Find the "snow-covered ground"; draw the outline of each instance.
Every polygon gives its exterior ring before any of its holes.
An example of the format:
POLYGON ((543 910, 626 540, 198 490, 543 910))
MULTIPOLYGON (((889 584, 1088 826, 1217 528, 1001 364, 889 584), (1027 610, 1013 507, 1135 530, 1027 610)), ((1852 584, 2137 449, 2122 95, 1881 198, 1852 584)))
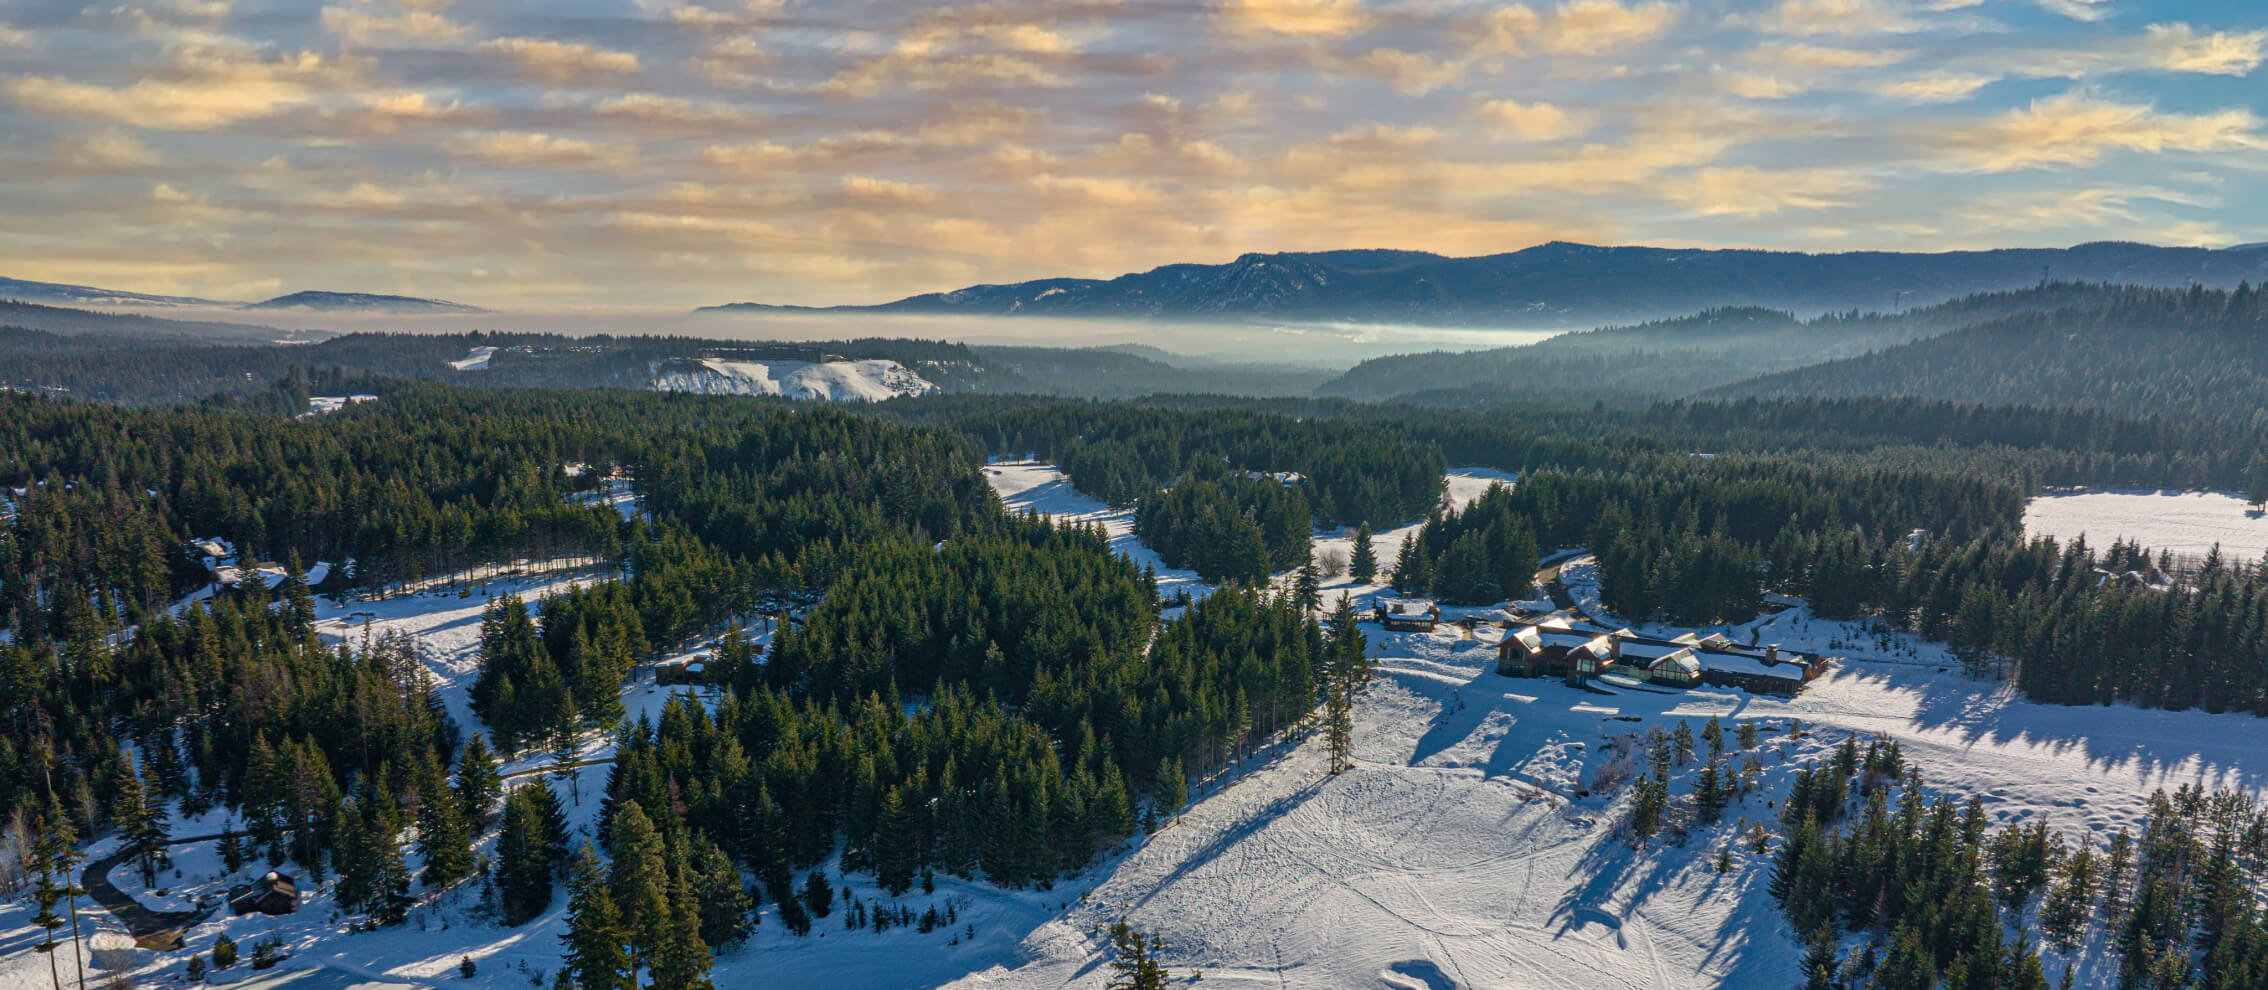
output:
POLYGON ((992 462, 983 468, 985 477, 1008 511, 1017 514, 1033 511, 1062 523, 1103 524, 1113 550, 1138 564, 1155 568, 1161 596, 1169 597, 1184 590, 1199 598, 1213 590, 1193 571, 1168 568, 1156 554, 1134 534, 1134 512, 1130 509, 1114 509, 1103 502, 1079 492, 1053 464, 1032 461, 992 462))
POLYGON ((339 411, 351 404, 376 401, 377 396, 373 394, 351 394, 338 396, 310 396, 308 415, 317 415, 339 411))
MULTIPOLYGON (((751 942, 718 958, 717 986, 1096 988, 1105 978, 1095 926, 1122 915, 1171 939, 1166 961, 1179 973, 1202 970, 1206 985, 1269 987, 1673 988, 1794 986, 1800 953, 1765 890, 1770 865, 1734 837, 1773 812, 1797 767, 1851 738, 1894 737, 1939 793, 1980 797, 1999 824, 2043 817, 2073 840, 2135 823, 2151 790, 2189 783, 2259 792, 2268 787, 2268 737, 2249 716, 2036 705, 1964 676, 1940 645, 1811 616, 1800 601, 1774 614, 1722 628, 1732 637, 1850 658, 1796 699, 1773 699, 1720 688, 1592 691, 1494 673, 1497 630, 1396 634, 1365 624, 1380 676, 1356 704, 1355 770, 1332 779, 1313 737, 1275 746, 1196 794, 1191 808, 1155 835, 1138 837, 1052 890, 1006 891, 940 876, 936 892, 896 899, 916 911, 952 904, 960 921, 951 931, 844 931, 838 912, 801 939, 788 935, 768 906, 751 942), (1588 789, 1639 733, 1710 718, 1758 720, 1762 788, 1729 808, 1722 823, 1634 850, 1614 832, 1628 794, 1620 787, 1588 789), (1712 861, 1730 847, 1733 870, 1719 875, 1712 861)), ((188 934, 189 950, 204 953, 222 930, 246 946, 271 935, 286 943, 291 963, 424 985, 525 988, 558 968, 565 898, 527 927, 504 929, 481 906, 477 883, 424 903, 401 928, 349 934, 323 887, 287 918, 215 916, 188 934), (471 981, 454 973, 465 956, 480 966, 471 981)), ((325 636, 355 638, 394 629, 412 635, 453 716, 472 727, 463 698, 474 674, 481 609, 507 589, 533 600, 589 575, 498 579, 374 602, 322 603, 325 636)), ((1045 464, 989 464, 986 476, 1010 508, 1105 524, 1118 550, 1154 563, 1121 514, 1079 494, 1045 464)), ((0 904, 0 990, 48 986, 21 900, 0 904)), ((224 877, 210 842, 178 847, 164 897, 144 895, 151 907, 172 907, 265 867, 224 877)), ((577 831, 591 830, 608 768, 592 764, 576 774, 583 801, 567 810, 577 831)), ((671 696, 641 677, 624 688, 632 717, 653 713, 671 696)), ((1577 599, 1596 607, 1595 578, 1580 559, 1563 573, 1577 599)), ((146 984, 177 973, 188 953, 158 954, 136 974, 146 984)), ((2111 976, 2100 947, 2078 959, 2083 984, 2111 976)), ((829 876, 864 901, 877 897, 870 875, 829 876)), ((1378 556, 1387 565, 1411 527, 1378 534, 1378 556)), ((1160 572, 1167 588, 1203 589, 1193 575, 1160 572)), ((219 813, 176 825, 176 835, 216 827, 219 813)), ((593 736, 580 755, 603 760, 608 742, 593 736)), ((1364 596, 1380 589, 1339 580, 1330 587, 1364 596)), ((117 923, 93 909, 84 923, 114 931, 117 923)), ((526 758, 507 769, 540 770, 542 758, 526 758)), ((1672 792, 1691 788, 1689 765, 1672 792)))
POLYGON ((699 370, 670 370, 659 374, 651 384, 655 390, 708 394, 785 396, 790 398, 842 401, 880 401, 899 396, 921 395, 937 391, 937 386, 893 360, 832 361, 823 363, 795 361, 759 361, 704 359, 692 367, 699 370))
POLYGON ((607 478, 599 488, 586 491, 570 493, 568 499, 570 504, 589 506, 612 506, 626 520, 637 518, 643 511, 630 480, 625 478, 607 478))
POLYGON ((2268 516, 2253 510, 2240 495, 2214 492, 2179 492, 2085 491, 2051 493, 2033 499, 2027 504, 2023 520, 2027 537, 2050 536, 2066 541, 2082 535, 2098 550, 2121 538, 2137 541, 2150 552, 2168 548, 2177 555, 2202 556, 2219 543, 2225 560, 2257 560, 2268 551, 2268 516))
POLYGON ((488 370, 492 356, 500 349, 493 346, 477 346, 469 349, 466 358, 448 362, 451 367, 459 371, 478 370, 488 370))

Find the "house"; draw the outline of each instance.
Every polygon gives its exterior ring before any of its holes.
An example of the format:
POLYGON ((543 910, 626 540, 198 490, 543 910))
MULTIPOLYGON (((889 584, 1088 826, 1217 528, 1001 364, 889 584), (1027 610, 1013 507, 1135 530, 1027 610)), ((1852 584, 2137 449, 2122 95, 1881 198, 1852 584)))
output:
POLYGON ((662 662, 655 664, 655 682, 660 685, 705 683, 706 665, 701 659, 681 658, 662 662))
POLYGON ((1407 632, 1431 632, 1437 624, 1441 614, 1439 607, 1431 602, 1401 599, 1379 599, 1374 606, 1374 616, 1388 631, 1407 632))
POLYGON ((273 916, 293 913, 298 908, 298 893, 295 878, 270 870, 252 883, 232 888, 229 895, 229 904, 233 912, 239 916, 257 912, 273 916))

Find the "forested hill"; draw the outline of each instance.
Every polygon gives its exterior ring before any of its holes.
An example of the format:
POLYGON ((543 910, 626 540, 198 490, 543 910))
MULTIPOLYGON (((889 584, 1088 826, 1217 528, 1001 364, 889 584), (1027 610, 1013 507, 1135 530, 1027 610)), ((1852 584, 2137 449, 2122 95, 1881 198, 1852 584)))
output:
POLYGON ((2215 429, 2268 433, 2268 293, 2249 288, 2236 291, 2126 289, 2101 308, 2020 315, 1860 356, 1730 384, 1705 394, 1709 397, 1815 397, 1884 396, 2096 409, 2132 416, 2159 417, 2215 429))
POLYGON ((1895 313, 1832 313, 1804 320, 1788 312, 1752 307, 1713 309, 1674 319, 1560 335, 1531 345, 1469 352, 1435 352, 1384 357, 1366 361, 1317 389, 1318 395, 1376 401, 1407 397, 1463 402, 1489 399, 1639 405, 1690 394, 1757 375, 1845 357, 2021 313, 2105 305, 2119 294, 2118 287, 2092 284, 2052 283, 2015 291, 1978 294, 1927 307, 1895 313))
MULTIPOLYGON (((1503 254, 1458 259, 1411 251, 1363 250, 1245 255, 1225 264, 1176 264, 1110 279, 1058 278, 925 294, 879 305, 832 307, 838 311, 1022 316, 1355 321, 1528 328, 1585 327, 1650 320, 1711 308, 1757 305, 1805 314, 1925 305, 1978 293, 2010 291, 2050 279, 2169 286, 2191 284, 2232 287, 2242 280, 2268 281, 2268 245, 2218 250, 2101 242, 2060 249, 2020 249, 1932 254, 1861 252, 1837 254, 1596 246, 1556 242, 1503 254)), ((739 303, 713 309, 773 309, 762 304, 739 303)))

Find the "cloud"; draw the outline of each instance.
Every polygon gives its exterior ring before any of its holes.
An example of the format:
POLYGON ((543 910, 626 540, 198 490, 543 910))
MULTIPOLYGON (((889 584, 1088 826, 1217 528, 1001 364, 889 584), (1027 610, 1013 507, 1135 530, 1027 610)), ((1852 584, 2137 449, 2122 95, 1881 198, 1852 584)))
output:
POLYGON ((1477 50, 1483 54, 1526 54, 1593 55, 1650 41, 1667 31, 1683 14, 1681 5, 1665 2, 1623 4, 1617 0, 1569 0, 1543 15, 1521 4, 1492 9, 1485 18, 1477 50))
POLYGON ((1934 72, 1891 81, 1882 85, 1879 90, 1884 96, 1915 103, 1946 103, 1964 100, 1985 86, 1997 81, 1996 76, 1956 72, 1934 72))
POLYGON ((847 199, 854 204, 866 207, 897 207, 924 206, 936 203, 939 199, 939 191, 932 186, 861 175, 851 175, 842 177, 841 185, 847 199))
POLYGON ((1845 169, 1764 169, 1752 167, 1708 167, 1661 183, 1661 196, 1702 216, 1771 214, 1790 209, 1815 210, 1847 205, 1856 195, 1870 188, 1872 184, 1856 173, 1845 169))
POLYGON ((323 26, 349 46, 398 41, 441 43, 457 41, 467 34, 467 28, 433 11, 416 9, 374 12, 366 8, 324 7, 319 15, 323 26))
POLYGON ((2262 120, 2247 109, 2232 109, 2198 114, 2164 113, 2147 104, 2122 103, 2074 92, 2043 99, 1993 118, 1946 124, 1917 136, 1919 144, 1936 149, 1946 165, 1957 170, 1993 172, 2053 166, 2086 166, 2116 151, 2156 154, 2172 151, 2199 153, 2268 149, 2268 137, 2262 136, 2262 120))
POLYGON ((2108 16, 2110 0, 2038 0, 2039 6, 2046 10, 2074 19, 2084 21, 2098 21, 2108 16))
POLYGON ((635 53, 605 49, 585 43, 522 37, 505 37, 483 42, 479 50, 507 55, 526 73, 542 81, 563 84, 589 79, 630 74, 639 71, 639 60, 635 53))
POLYGON ((158 153, 133 135, 118 131, 108 131, 102 133, 67 139, 58 148, 58 159, 76 166, 92 168, 108 168, 156 165, 160 160, 158 153))
POLYGON ((2144 49, 2152 65, 2169 71, 2240 76, 2249 74, 2268 58, 2268 28, 2241 33, 2219 32, 2199 34, 2187 23, 2150 24, 2146 29, 2144 49))
POLYGON ((1222 7, 1222 17, 1235 29, 1243 32, 1301 37, 1344 37, 1362 32, 1372 24, 1372 17, 1360 0, 1230 0, 1222 7))
POLYGON ((567 138, 539 132, 515 131, 498 131, 461 137, 450 142, 450 148, 460 154, 503 165, 545 168, 564 167, 591 167, 621 164, 630 157, 629 149, 576 138, 567 138))
POLYGON ((32 43, 32 39, 29 33, 4 23, 0 23, 0 47, 29 47, 32 43))
POLYGON ((1759 14, 1731 16, 1727 22, 1736 26, 1749 26, 1768 33, 1806 37, 1829 35, 1850 37, 1872 35, 1909 33, 1920 29, 1922 25, 1901 7, 1894 7, 1884 0, 1782 0, 1770 9, 1759 14))
POLYGON ((620 124, 682 130, 711 131, 735 127, 748 123, 752 118, 750 113, 733 105, 711 101, 700 101, 648 92, 633 92, 599 101, 592 109, 596 116, 620 124))
POLYGON ((240 121, 272 115, 287 107, 312 102, 320 91, 344 84, 350 72, 312 52, 300 52, 269 59, 213 48, 186 48, 173 51, 163 71, 149 74, 124 87, 109 87, 52 76, 18 76, 0 85, 15 104, 23 109, 105 118, 145 128, 194 131, 217 129, 240 121))
POLYGON ((1512 133, 1531 141, 1554 141, 1583 134, 1592 127, 1587 115, 1571 112, 1559 106, 1543 102, 1522 103, 1511 99, 1495 99, 1482 104, 1479 110, 1480 116, 1495 122, 1512 133))

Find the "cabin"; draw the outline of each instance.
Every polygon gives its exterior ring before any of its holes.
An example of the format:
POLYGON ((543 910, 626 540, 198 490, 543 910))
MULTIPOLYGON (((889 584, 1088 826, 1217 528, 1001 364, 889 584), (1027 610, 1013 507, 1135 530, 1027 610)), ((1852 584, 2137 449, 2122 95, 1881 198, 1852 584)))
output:
POLYGON ((707 665, 701 660, 693 658, 682 658, 656 663, 655 668, 655 680, 658 685, 693 684, 701 684, 706 682, 707 665))
POLYGON ((1691 687, 1701 683, 1703 675, 1701 662, 1693 650, 1687 647, 1656 658, 1646 665, 1646 679, 1651 682, 1678 687, 1691 687))
POLYGON ((273 916, 293 913, 298 908, 298 893, 295 878, 275 871, 270 871, 251 883, 231 889, 228 902, 233 912, 240 916, 256 912, 273 916))
POLYGON ((1380 599, 1374 605, 1374 616, 1388 631, 1405 632, 1432 632, 1440 619, 1441 611, 1438 605, 1430 602, 1401 599, 1380 599))

